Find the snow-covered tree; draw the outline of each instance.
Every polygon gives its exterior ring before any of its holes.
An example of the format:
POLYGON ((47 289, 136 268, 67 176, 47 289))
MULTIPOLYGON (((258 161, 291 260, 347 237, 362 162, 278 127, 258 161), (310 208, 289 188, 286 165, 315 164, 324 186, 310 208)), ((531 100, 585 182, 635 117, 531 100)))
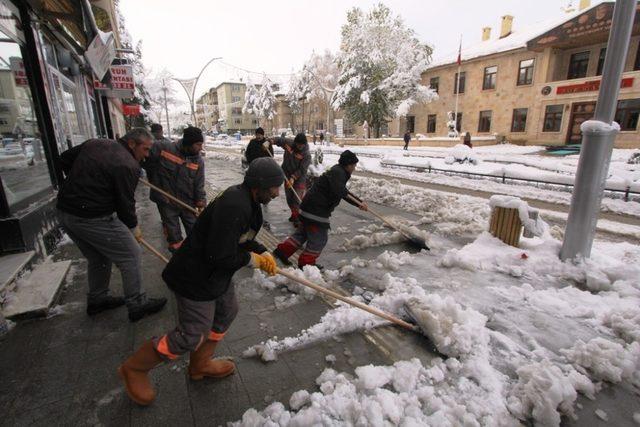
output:
POLYGON ((421 102, 428 102, 437 97, 436 92, 421 84, 421 74, 427 67, 430 62, 432 48, 418 40, 414 31, 406 26, 399 16, 395 16, 388 7, 381 3, 367 13, 356 7, 347 13, 347 22, 342 28, 341 50, 338 56, 338 65, 341 71, 332 101, 333 109, 343 109, 350 120, 355 123, 362 123, 366 120, 379 138, 380 126, 390 118, 405 116, 413 104, 421 102))
POLYGON ((245 96, 245 100, 242 112, 255 115, 262 126, 262 119, 272 120, 276 112, 276 98, 274 92, 274 84, 265 74, 261 85, 259 89, 257 88, 248 81, 245 96))

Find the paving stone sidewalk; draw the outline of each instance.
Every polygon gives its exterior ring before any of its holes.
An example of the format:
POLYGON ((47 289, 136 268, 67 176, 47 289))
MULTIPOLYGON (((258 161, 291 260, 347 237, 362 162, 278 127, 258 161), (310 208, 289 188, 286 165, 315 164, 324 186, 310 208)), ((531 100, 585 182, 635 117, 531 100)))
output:
MULTIPOLYGON (((176 316, 175 299, 159 276, 164 264, 147 251, 143 256, 144 285, 149 294, 169 297, 168 305, 161 313, 132 324, 127 320, 125 307, 90 318, 85 314, 86 262, 73 243, 59 247, 54 259, 68 259, 74 262, 55 310, 58 314, 46 319, 22 321, 0 343, 0 406, 3 410, 0 425, 15 426, 30 425, 172 425, 222 425, 241 418, 244 411, 252 407, 259 409, 276 400, 286 404, 293 392, 301 389, 316 390, 315 379, 328 366, 349 372, 359 365, 392 362, 360 333, 351 334, 284 354, 275 362, 265 363, 257 359, 240 357, 244 350, 272 336, 292 336, 317 322, 329 307, 320 297, 278 311, 274 305, 274 296, 285 295, 281 289, 267 291, 250 287, 243 281, 251 272, 247 270, 236 276, 237 290, 240 302, 240 312, 216 355, 234 357, 238 368, 236 375, 220 380, 191 381, 186 374, 186 359, 166 364, 152 371, 152 380, 158 390, 157 402, 145 409, 129 402, 116 372, 117 366, 146 340, 174 327, 176 316), (331 353, 337 361, 330 365, 324 358, 331 353)), ((155 205, 149 202, 146 189, 140 188, 137 197, 141 227, 148 241, 158 248, 163 248, 162 232, 155 205)), ((268 210, 272 222, 284 234, 288 225, 279 218, 285 209, 283 201, 278 198, 268 210)), ((122 292, 120 275, 114 268, 111 288, 117 295, 122 292)))

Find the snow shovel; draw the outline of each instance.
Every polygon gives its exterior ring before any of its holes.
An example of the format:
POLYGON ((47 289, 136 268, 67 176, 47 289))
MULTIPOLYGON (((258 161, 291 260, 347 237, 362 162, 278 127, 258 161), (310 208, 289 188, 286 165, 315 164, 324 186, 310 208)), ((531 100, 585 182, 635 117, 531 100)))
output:
MULTIPOLYGON (((400 233, 403 236, 413 245, 421 249, 430 250, 425 241, 419 237, 413 236, 404 231, 384 217, 378 213, 369 208, 367 211, 385 223, 386 225, 400 233)), ((348 193, 347 196, 350 200, 359 205, 361 202, 357 199, 350 193, 348 193)))
MULTIPOLYGON (((285 171, 282 171, 284 178, 285 185, 290 188, 295 197, 298 201, 299 204, 303 203, 301 199, 293 187, 288 180, 284 172, 285 171)), ((275 161, 274 155, 267 148, 263 146, 263 148, 269 155, 275 161)))
POLYGON ((197 209, 189 205, 172 195, 158 187, 152 184, 146 180, 141 178, 140 181, 141 182, 149 187, 154 190, 158 192, 179 205, 195 214, 197 217, 199 213, 197 209))
POLYGON ((281 275, 304 286, 311 288, 319 292, 344 302, 350 305, 375 315, 411 331, 421 333, 421 329, 417 326, 409 323, 401 319, 383 311, 359 302, 316 284, 306 279, 298 277, 291 273, 276 267, 276 273, 281 275))

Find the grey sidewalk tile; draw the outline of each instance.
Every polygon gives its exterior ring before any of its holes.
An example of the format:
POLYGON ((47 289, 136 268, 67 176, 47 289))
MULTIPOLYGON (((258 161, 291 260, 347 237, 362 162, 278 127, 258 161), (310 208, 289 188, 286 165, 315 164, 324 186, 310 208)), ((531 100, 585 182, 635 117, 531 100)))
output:
POLYGON ((264 397, 268 395, 274 395, 284 390, 297 387, 297 381, 287 363, 282 359, 272 362, 266 363, 261 361, 256 358, 244 358, 236 361, 240 374, 249 394, 252 405, 258 403, 263 402, 264 397))
POLYGON ((249 395, 240 375, 236 373, 228 377, 221 379, 205 379, 198 381, 188 380, 189 394, 194 418, 197 426, 225 425, 227 421, 231 420, 238 419, 250 405, 249 395))

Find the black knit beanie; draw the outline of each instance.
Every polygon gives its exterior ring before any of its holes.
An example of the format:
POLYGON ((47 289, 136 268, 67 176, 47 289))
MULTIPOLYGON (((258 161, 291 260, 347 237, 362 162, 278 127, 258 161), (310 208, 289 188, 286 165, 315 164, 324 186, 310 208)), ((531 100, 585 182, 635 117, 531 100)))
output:
POLYGON ((305 134, 301 132, 302 133, 299 133, 295 136, 294 141, 295 144, 308 144, 307 139, 305 134))
POLYGON ((255 135, 260 135, 264 136, 265 134, 264 129, 262 127, 258 127, 255 131, 255 135))
POLYGON ((204 142, 204 138, 201 129, 194 127, 190 126, 185 128, 183 133, 182 144, 184 146, 190 146, 196 143, 204 142))
POLYGON ((339 164, 342 166, 345 166, 358 163, 360 161, 359 160, 355 154, 349 150, 346 150, 341 153, 339 160, 339 164))
POLYGON ((283 184, 284 180, 282 169, 280 167, 272 158, 263 157, 255 159, 251 162, 244 178, 244 184, 250 188, 256 188, 265 189, 273 187, 278 187, 283 184))

